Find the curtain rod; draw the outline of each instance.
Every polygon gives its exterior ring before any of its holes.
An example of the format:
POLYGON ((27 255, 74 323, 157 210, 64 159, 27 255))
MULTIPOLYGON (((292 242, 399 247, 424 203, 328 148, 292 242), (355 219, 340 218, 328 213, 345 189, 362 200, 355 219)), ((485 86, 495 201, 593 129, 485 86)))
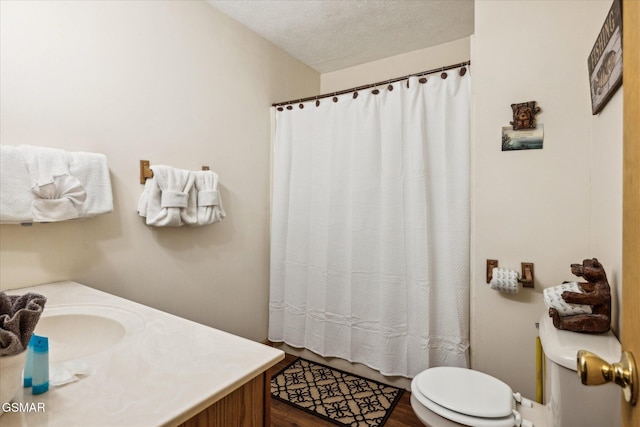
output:
MULTIPOLYGON (((321 99, 358 91, 378 86, 385 84, 389 84, 404 80, 414 76, 418 77, 437 72, 443 72, 452 69, 469 65, 471 65, 471 61, 466 61, 457 64, 441 67, 434 69, 412 74, 379 82, 356 87, 349 89, 334 92, 330 93, 293 100, 276 103, 272 104, 273 107, 279 107, 308 101, 321 99)), ((426 78, 424 82, 421 78, 421 83, 426 82, 426 78)), ((465 73, 461 71, 461 76, 465 73)))

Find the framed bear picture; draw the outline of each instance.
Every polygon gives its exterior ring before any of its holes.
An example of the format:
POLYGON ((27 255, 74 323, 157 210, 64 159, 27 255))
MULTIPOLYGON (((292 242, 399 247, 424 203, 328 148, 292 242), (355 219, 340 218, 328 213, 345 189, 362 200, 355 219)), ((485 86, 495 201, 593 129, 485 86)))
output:
POLYGON ((591 96, 592 114, 596 115, 601 111, 622 83, 622 25, 620 0, 614 0, 594 45, 588 58, 588 66, 591 96))

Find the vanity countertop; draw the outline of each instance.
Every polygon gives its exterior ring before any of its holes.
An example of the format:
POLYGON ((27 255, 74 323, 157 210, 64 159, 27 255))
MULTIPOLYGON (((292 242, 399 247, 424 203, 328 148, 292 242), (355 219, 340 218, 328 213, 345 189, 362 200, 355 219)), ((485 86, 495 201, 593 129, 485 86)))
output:
POLYGON ((94 370, 91 374, 83 377, 78 381, 55 387, 40 395, 32 395, 29 388, 22 388, 14 398, 14 402, 35 403, 32 407, 45 410, 29 412, 8 412, 0 416, 1 427, 25 426, 176 426, 243 385, 284 358, 283 351, 182 318, 70 281, 66 281, 6 291, 10 294, 19 295, 29 292, 36 292, 48 297, 44 313, 68 306, 100 307, 109 306, 124 310, 138 317, 128 336, 106 350, 80 357, 94 370))

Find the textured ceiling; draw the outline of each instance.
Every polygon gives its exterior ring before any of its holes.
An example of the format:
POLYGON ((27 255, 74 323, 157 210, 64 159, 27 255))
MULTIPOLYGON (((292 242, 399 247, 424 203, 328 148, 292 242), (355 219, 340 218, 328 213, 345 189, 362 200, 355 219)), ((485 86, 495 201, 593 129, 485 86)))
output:
POLYGON ((474 0, 468 0, 241 0, 206 0, 213 6, 321 73, 328 72, 443 43, 469 36, 473 33, 474 0))

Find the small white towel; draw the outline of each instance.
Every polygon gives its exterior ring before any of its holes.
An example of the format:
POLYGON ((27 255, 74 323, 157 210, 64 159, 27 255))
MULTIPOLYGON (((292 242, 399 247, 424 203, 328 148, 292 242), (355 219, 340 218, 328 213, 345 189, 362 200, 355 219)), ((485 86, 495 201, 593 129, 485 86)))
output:
POLYGON ((67 156, 69 161, 69 171, 72 176, 76 177, 86 190, 86 200, 80 207, 79 218, 89 218, 98 215, 113 212, 113 200, 111 184, 107 159, 105 155, 100 153, 78 152, 67 152, 67 156))
POLYGON ((193 172, 162 165, 156 165, 150 167, 154 174, 152 178, 147 179, 143 193, 139 199, 138 212, 141 216, 146 217, 146 225, 160 227, 190 225, 194 225, 198 222, 195 183, 195 176, 193 172))
POLYGON ((567 303, 562 297, 562 293, 565 291, 580 293, 584 293, 584 292, 576 281, 567 283, 544 289, 543 294, 544 303, 547 308, 555 308, 561 317, 583 314, 592 314, 592 309, 590 305, 567 303))
POLYGON ((498 268, 492 268, 492 278, 490 284, 491 289, 497 290, 502 292, 514 294, 519 292, 518 280, 520 277, 520 273, 515 270, 506 269, 498 268))
POLYGON ((221 221, 226 215, 222 205, 222 202, 218 187, 218 175, 212 171, 198 171, 193 173, 195 174, 195 185, 197 192, 197 214, 198 218, 197 225, 203 225, 215 223, 221 221))
POLYGON ((25 164, 28 172, 32 191, 35 196, 32 203, 33 222, 48 222, 61 221, 79 218, 81 207, 86 199, 86 191, 78 179, 70 174, 68 157, 64 150, 58 149, 23 145, 18 148, 23 152, 25 164))

